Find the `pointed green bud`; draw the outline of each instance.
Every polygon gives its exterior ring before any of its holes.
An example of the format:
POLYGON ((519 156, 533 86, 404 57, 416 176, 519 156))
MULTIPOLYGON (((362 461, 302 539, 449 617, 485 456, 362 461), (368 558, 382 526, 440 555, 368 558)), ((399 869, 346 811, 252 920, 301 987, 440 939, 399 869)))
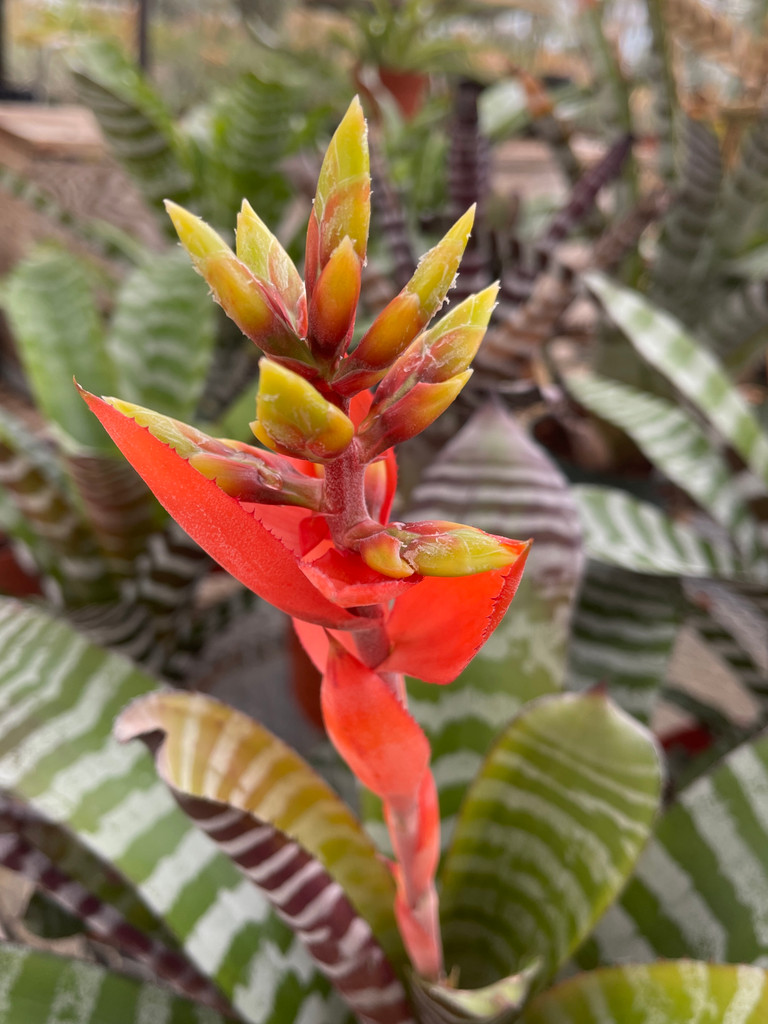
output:
POLYGON ((258 279, 269 283, 274 287, 290 317, 296 333, 302 336, 306 333, 307 311, 304 284, 292 260, 278 240, 244 198, 237 220, 236 241, 236 255, 258 279))
POLYGON ((316 359, 334 361, 344 350, 351 340, 361 287, 362 264, 349 237, 345 237, 333 253, 320 275, 312 295, 309 313, 308 343, 316 359))
POLYGON ((283 454, 318 462, 333 460, 344 452, 354 438, 354 424, 344 413, 320 394, 309 382, 298 374, 268 359, 262 359, 259 364, 260 368, 259 390, 257 397, 257 419, 251 425, 254 435, 267 447, 283 454))
POLYGON ((188 252, 196 269, 208 283, 216 300, 244 334, 266 353, 275 358, 287 359, 306 365, 313 365, 313 360, 306 345, 298 336, 291 325, 288 313, 275 289, 272 285, 257 278, 214 230, 202 220, 176 204, 166 201, 166 207, 184 247, 188 252))
POLYGON ((233 450, 226 454, 217 454, 204 451, 192 454, 188 459, 190 465, 207 478, 214 480, 221 490, 241 501, 262 504, 294 505, 319 511, 322 499, 322 481, 304 476, 286 462, 283 472, 278 471, 257 454, 259 449, 252 449, 253 455, 233 450))
POLYGON ((468 370, 446 381, 434 383, 417 383, 390 405, 376 409, 373 407, 358 429, 358 438, 361 444, 361 452, 364 459, 369 461, 395 445, 416 436, 438 418, 451 404, 470 378, 472 371, 468 370))
POLYGON ((366 126, 360 101, 355 97, 331 140, 321 168, 307 238, 305 275, 308 294, 313 292, 317 277, 345 236, 349 236, 360 261, 365 263, 370 217, 370 168, 366 126))
POLYGON ((405 524, 403 532, 412 536, 404 545, 402 551, 403 559, 422 575, 444 577, 459 577, 509 567, 529 549, 531 542, 522 542, 488 534, 478 529, 466 525, 439 521, 428 521, 414 524, 405 524))
POLYGON ((394 524, 365 538, 356 545, 358 552, 368 566, 385 575, 394 578, 404 578, 415 573, 427 576, 450 577, 461 577, 508 567, 526 554, 532 541, 523 542, 489 534, 464 524, 442 521, 425 521, 416 523, 394 524))
POLYGON ((342 364, 334 379, 334 386, 341 394, 352 394, 374 384, 383 377, 386 370, 411 343, 439 309, 453 283, 473 225, 475 210, 474 205, 457 222, 437 245, 423 256, 411 280, 404 288, 385 308, 372 324, 349 359, 342 364))
POLYGON ((148 430, 153 437, 169 446, 203 476, 216 482, 220 489, 238 500, 263 504, 295 505, 319 511, 322 498, 322 483, 319 479, 308 477, 295 468, 287 459, 235 440, 215 438, 187 424, 138 405, 113 397, 109 402, 114 408, 148 430))
POLYGON ((383 378, 377 388, 371 414, 375 415, 378 410, 388 408, 418 382, 435 383, 446 381, 468 369, 482 341, 496 301, 499 285, 496 283, 476 295, 471 296, 451 310, 434 326, 419 336, 397 360, 383 378))

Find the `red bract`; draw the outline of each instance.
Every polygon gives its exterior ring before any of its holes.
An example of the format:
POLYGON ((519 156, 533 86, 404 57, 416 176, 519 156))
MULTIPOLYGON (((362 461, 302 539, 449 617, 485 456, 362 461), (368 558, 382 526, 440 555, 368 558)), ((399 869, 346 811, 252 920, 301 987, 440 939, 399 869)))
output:
POLYGON ((397 479, 391 443, 417 434, 437 417, 470 377, 469 365, 491 316, 495 287, 459 305, 432 329, 424 329, 446 297, 467 240, 473 215, 470 210, 421 262, 411 281, 349 354, 367 242, 370 185, 365 124, 359 103, 354 101, 331 142, 323 165, 307 237, 306 288, 281 245, 245 203, 239 219, 236 253, 201 220, 174 206, 170 211, 183 244, 226 312, 264 352, 252 431, 268 450, 211 436, 160 414, 117 399, 83 396, 123 453, 174 518, 217 561, 245 585, 294 618, 299 638, 323 675, 321 698, 328 734, 357 777, 381 797, 395 853, 396 917, 416 970, 433 978, 443 971, 434 880, 439 846, 439 814, 427 739, 406 708, 405 674, 435 683, 448 683, 465 667, 501 619, 517 589, 530 544, 492 535, 462 524, 436 521, 413 523, 387 522, 397 479), (380 381, 374 396, 366 389, 380 381))

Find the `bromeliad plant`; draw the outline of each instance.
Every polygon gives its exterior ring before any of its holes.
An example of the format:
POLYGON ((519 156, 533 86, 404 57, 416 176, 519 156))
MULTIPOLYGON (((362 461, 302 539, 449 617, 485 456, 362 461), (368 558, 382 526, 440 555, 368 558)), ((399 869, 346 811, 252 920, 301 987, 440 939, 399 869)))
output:
POLYGON ((450 404, 470 376, 469 364, 482 339, 497 293, 494 286, 458 305, 432 329, 424 331, 452 284, 473 221, 470 210, 423 260, 412 279, 349 353, 368 237, 370 180, 365 125, 360 104, 355 100, 335 134, 322 167, 307 238, 306 289, 283 249, 246 202, 238 220, 237 255, 201 220, 172 203, 168 208, 182 242, 223 308, 263 352, 253 431, 266 450, 238 442, 213 439, 180 422, 124 401, 84 396, 109 433, 175 519, 235 577, 294 618, 300 639, 323 674, 321 699, 326 730, 357 778, 382 799, 395 853, 396 918, 412 961, 421 975, 437 980, 443 973, 434 879, 439 848, 435 785, 430 773, 428 741, 405 708, 404 672, 434 683, 448 683, 465 667, 505 612, 520 579, 530 545, 450 522, 387 523, 396 481, 391 446, 423 430, 450 404))
MULTIPOLYGON (((293 616, 300 638, 323 673, 322 704, 328 733, 356 777, 380 797, 394 856, 390 872, 354 815, 305 763, 257 724, 204 696, 147 691, 153 684, 112 655, 106 659, 59 627, 37 659, 42 687, 31 682, 24 655, 40 646, 41 617, 13 605, 0 611, 0 659, 0 784, 39 814, 70 828, 98 856, 117 865, 156 918, 157 942, 142 946, 143 959, 169 965, 163 949, 175 948, 198 969, 173 978, 189 995, 208 975, 247 1022, 347 1021, 347 1014, 254 896, 254 881, 360 1021, 381 1024, 459 1021, 588 1024, 681 1024, 695 1016, 707 1024, 758 1024, 768 1008, 766 973, 758 968, 678 964, 625 967, 584 975, 544 992, 621 890, 649 836, 661 794, 661 768, 651 736, 598 692, 558 697, 555 678, 526 687, 533 657, 520 663, 520 678, 464 688, 464 718, 480 714, 486 740, 472 754, 453 736, 453 759, 444 757, 440 790, 475 767, 437 883, 440 812, 427 737, 406 708, 404 673, 429 683, 449 683, 466 666, 497 625, 516 591, 530 545, 449 522, 388 523, 395 482, 391 445, 418 432, 442 411, 465 382, 496 293, 492 288, 457 305, 434 327, 426 329, 453 280, 472 220, 467 214, 421 262, 413 277, 353 349, 349 348, 367 236, 369 179, 364 120, 355 101, 334 137, 323 166, 308 234, 305 288, 277 242, 246 204, 240 216, 236 255, 196 217, 170 207, 180 237, 220 303, 264 352, 254 431, 267 449, 209 437, 180 422, 120 400, 84 396, 113 438, 174 517, 235 576, 293 616), (117 751, 104 736, 111 712, 128 698, 137 698, 118 718, 118 739, 144 738, 177 802, 221 848, 182 824, 137 752, 117 751), (523 710, 499 735, 503 719, 533 692, 549 694, 523 710), (248 876, 238 884, 223 852, 248 876)), ((0 859, 37 870, 41 883, 119 946, 126 929, 86 891, 90 876, 73 852, 79 887, 45 870, 45 831, 22 823, 21 839, 0 843, 0 859)), ((8 953, 11 999, 35 1006, 35 1023, 52 1019, 26 981, 22 953, 8 953)), ((534 590, 526 622, 570 589, 571 574, 534 590)), ((88 1020, 120 997, 104 976, 91 982, 88 1020)), ((161 1000, 156 991, 132 992, 121 1017, 130 1024, 161 1000)), ((418 714, 453 733, 457 706, 422 702, 418 714)), ((72 987, 65 967, 50 968, 53 1009, 72 987)), ((515 479, 505 446, 489 433, 489 454, 515 479)), ((527 469, 549 479, 547 468, 534 459, 527 469)), ((177 1019, 197 1019, 187 1003, 177 1019)), ((209 1006, 218 1007, 214 993, 201 989, 209 1006)))

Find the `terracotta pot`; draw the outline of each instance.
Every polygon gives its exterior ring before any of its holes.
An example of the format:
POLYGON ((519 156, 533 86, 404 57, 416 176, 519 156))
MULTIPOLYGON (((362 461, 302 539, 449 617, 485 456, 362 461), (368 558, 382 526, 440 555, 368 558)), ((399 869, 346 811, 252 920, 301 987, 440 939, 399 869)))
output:
POLYGON ((394 98, 405 119, 412 119, 422 107, 429 84, 429 76, 423 72, 402 70, 385 67, 379 67, 378 72, 381 83, 394 98))

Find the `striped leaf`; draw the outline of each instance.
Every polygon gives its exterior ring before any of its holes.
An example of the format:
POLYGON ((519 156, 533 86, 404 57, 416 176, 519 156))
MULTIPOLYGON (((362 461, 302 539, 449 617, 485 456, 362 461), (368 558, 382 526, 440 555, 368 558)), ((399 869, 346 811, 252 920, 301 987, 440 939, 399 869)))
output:
POLYGON ((37 570, 42 575, 48 596, 70 607, 75 607, 115 597, 115 581, 110 579, 108 566, 92 532, 75 502, 59 465, 50 448, 7 410, 0 409, 0 485, 17 512, 16 518, 3 524, 5 531, 28 547, 37 570))
POLYGON ((747 576, 747 570, 741 565, 725 542, 715 543, 686 524, 674 520, 658 507, 617 489, 590 485, 578 485, 572 489, 578 506, 587 554, 596 561, 641 573, 663 576, 735 577, 740 574, 747 576))
POLYGON ((712 294, 699 319, 697 332, 716 353, 731 377, 740 377, 758 361, 766 350, 766 331, 768 327, 768 287, 764 279, 735 283, 729 280, 712 294))
POLYGON ((765 971, 754 967, 714 965, 691 961, 661 963, 648 966, 629 966, 577 975, 536 998, 519 1018, 519 1024, 694 1024, 762 1024, 768 1014, 768 976, 765 971))
POLYGON ((65 1020, 82 1024, 191 1024, 234 1024, 234 1019, 176 996, 164 988, 120 975, 96 964, 61 957, 34 949, 5 944, 0 946, 0 976, 2 980, 2 1002, 0 1011, 4 1024, 60 1024, 65 1020))
POLYGON ((0 862, 2 866, 23 876, 51 898, 56 906, 83 923, 85 932, 91 937, 146 965, 152 977, 165 982, 183 995, 217 1009, 226 1008, 226 1002, 217 991, 189 962, 185 956, 156 938, 152 938, 129 922, 116 908, 98 898, 91 888, 75 880, 53 861, 18 832, 19 818, 3 813, 0 817, 0 862))
POLYGON ((192 183, 184 147, 174 127, 171 114, 150 84, 134 64, 111 42, 99 39, 80 46, 71 61, 76 88, 81 102, 91 108, 116 159, 125 167, 151 206, 158 206, 165 197, 183 203, 188 196, 192 183))
POLYGON ((568 689, 583 691, 601 685, 623 709, 645 723, 651 720, 660 688, 666 676, 666 668, 679 631, 682 611, 679 582, 676 578, 641 575, 618 567, 589 561, 575 614, 569 653, 568 689))
POLYGON ((283 743, 246 716, 202 695, 167 692, 148 696, 128 707, 118 721, 116 732, 121 740, 144 737, 155 754, 158 771, 183 808, 264 893, 281 919, 297 934, 321 970, 328 976, 360 1019, 368 1024, 412 1024, 412 1015, 405 992, 377 936, 400 963, 404 957, 393 915, 392 878, 357 821, 325 782, 283 743))
POLYGON ((470 523, 491 533, 522 538, 533 537, 534 543, 523 578, 508 613, 467 669, 448 687, 437 687, 411 680, 408 685, 410 710, 426 731, 432 747, 432 765, 440 796, 444 846, 449 840, 453 821, 467 786, 474 777, 496 736, 528 700, 561 688, 573 606, 581 575, 582 558, 577 518, 566 480, 552 462, 500 405, 490 403, 478 411, 424 472, 412 497, 408 515, 416 519, 441 519, 470 523))
POLYGON ((766 964, 768 956, 768 738, 764 737, 734 750, 713 772, 691 784, 665 814, 619 904, 608 912, 594 934, 594 941, 585 952, 586 963, 648 962, 658 957, 694 957, 714 961, 766 964))
MULTIPOLYGON (((387 868, 377 859, 376 850, 349 809, 312 768, 284 743, 247 716, 205 695, 168 691, 145 696, 123 712, 115 729, 120 740, 151 736, 158 769, 165 782, 180 795, 225 806, 250 818, 256 845, 259 840, 259 826, 266 823, 303 848, 346 893, 355 907, 399 961, 402 957, 393 916, 393 884, 387 868), (155 733, 163 734, 160 748, 155 742, 155 733)), ((245 833, 239 844, 245 848, 248 837, 245 833)))
POLYGON ((202 391, 215 338, 215 308, 210 301, 205 284, 192 268, 188 259, 180 250, 173 249, 160 254, 150 254, 125 280, 119 292, 106 342, 107 349, 115 369, 115 392, 127 400, 162 410, 171 417, 186 421, 194 416, 202 391))
POLYGON ((637 293, 616 284, 597 274, 587 274, 585 280, 611 317, 645 360, 664 375, 737 452, 764 487, 768 489, 768 437, 755 416, 714 357, 693 339, 676 320, 655 308, 637 293))
POLYGON ((688 322, 698 314, 701 304, 701 287, 711 268, 714 248, 709 235, 711 220, 719 198, 722 178, 722 163, 719 139, 707 125, 686 116, 681 128, 682 142, 684 148, 682 177, 663 222, 657 254, 651 269, 650 298, 688 322))
POLYGON ((716 226, 718 244, 722 251, 730 255, 740 254, 756 241, 764 241, 761 237, 765 230, 765 205, 768 198, 768 115, 763 111, 744 135, 737 160, 725 181, 721 208, 718 215, 716 226))
POLYGON ((733 474, 723 453, 695 418, 670 401, 615 381, 586 372, 570 373, 565 380, 567 388, 580 404, 596 415, 624 431, 635 443, 650 462, 720 524, 748 547, 753 538, 746 505, 734 484, 733 474))
POLYGON ((524 709, 497 742, 468 792, 442 872, 442 918, 447 967, 459 966, 463 985, 479 987, 524 968, 537 958, 541 964, 537 984, 545 983, 578 946, 623 887, 649 835, 660 798, 662 770, 652 736, 600 693, 546 697, 524 709))
POLYGON ((104 346, 103 329, 98 316, 90 282, 82 264, 69 253, 49 247, 40 247, 18 265, 6 281, 4 302, 36 403, 46 417, 78 444, 103 451, 112 450, 111 443, 84 405, 71 383, 73 375, 97 393, 112 393, 114 381, 104 346))
POLYGON ((61 623, 11 600, 0 602, 0 785, 40 815, 69 828, 96 856, 116 866, 155 915, 162 919, 192 962, 215 982, 250 1023, 279 1024, 302 1013, 309 1022, 346 1021, 344 1006, 317 974, 292 933, 272 915, 268 904, 207 837, 191 826, 157 776, 152 760, 136 745, 123 749, 111 736, 112 723, 119 710, 135 697, 152 689, 155 682, 122 658, 94 647, 61 623))

